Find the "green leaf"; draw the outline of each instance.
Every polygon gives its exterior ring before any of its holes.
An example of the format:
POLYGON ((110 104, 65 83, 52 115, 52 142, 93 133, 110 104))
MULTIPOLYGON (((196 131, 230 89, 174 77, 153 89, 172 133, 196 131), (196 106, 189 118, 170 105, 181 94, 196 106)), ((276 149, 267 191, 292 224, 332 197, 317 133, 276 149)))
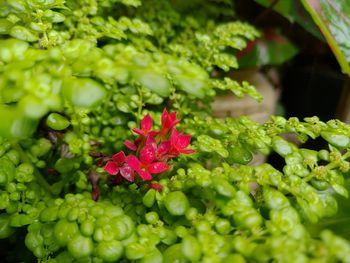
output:
POLYGON ((16 108, 4 105, 0 105, 0 118, 1 122, 0 129, 0 136, 7 138, 18 138, 27 137, 31 135, 35 130, 37 123, 35 120, 24 117, 22 113, 17 110, 16 108))
POLYGON ((70 59, 75 60, 79 58, 81 58, 91 53, 91 49, 96 45, 91 41, 79 39, 75 39, 71 41, 64 44, 62 49, 64 53, 64 55, 68 57, 70 59))
POLYGON ((9 237, 14 233, 15 229, 11 227, 10 228, 9 222, 10 224, 10 216, 7 214, 4 213, 0 215, 0 239, 8 238, 9 237))
POLYGON ((27 0, 25 1, 29 8, 33 9, 31 10, 40 9, 44 9, 42 10, 55 8, 60 9, 67 9, 64 5, 66 1, 64 0, 27 0))
POLYGON ((58 130, 63 130, 67 128, 70 124, 69 120, 68 120, 63 116, 57 113, 51 113, 48 117, 47 116, 46 123, 51 129, 58 130))
POLYGON ((350 8, 348 0, 301 0, 304 6, 320 29, 325 37, 329 45, 337 59, 342 69, 342 72, 350 76, 350 8))
POLYGON ((34 222, 34 219, 29 216, 30 215, 20 214, 13 214, 10 220, 10 224, 8 224, 12 227, 19 227, 23 226, 28 225, 34 222))
POLYGON ((14 179, 15 175, 15 167, 13 163, 7 158, 1 158, 0 161, 0 185, 5 185, 12 181, 14 179))
POLYGON ((26 11, 27 7, 26 8, 26 4, 24 0, 8 0, 6 1, 9 6, 13 8, 17 11, 26 11))
POLYGON ((70 159, 62 157, 63 158, 60 158, 56 161, 55 166, 54 166, 57 171, 61 173, 67 173, 73 170, 74 168, 74 161, 70 159))
POLYGON ((116 105, 117 109, 122 112, 127 113, 132 112, 132 110, 128 102, 127 102, 123 100, 119 100, 116 105))
POLYGON ((194 96, 199 98, 203 98, 205 94, 204 92, 205 82, 201 81, 203 80, 188 77, 182 76, 176 76, 176 78, 179 84, 180 88, 189 94, 194 95, 194 96))
POLYGON ((204 152, 215 152, 219 154, 221 156, 225 158, 227 158, 229 154, 228 150, 223 146, 220 140, 218 140, 206 135, 199 135, 197 139, 199 149, 204 152))
POLYGON ((8 34, 13 25, 13 23, 12 23, 6 19, 1 18, 0 21, 0 35, 3 34, 8 34))
POLYGON ((163 97, 165 97, 169 96, 170 92, 170 84, 166 77, 159 73, 151 71, 145 70, 134 70, 133 74, 137 81, 139 81, 143 86, 152 91, 163 97))
POLYGON ((33 42, 38 40, 38 36, 26 28, 21 26, 15 26, 11 28, 10 33, 11 36, 18 39, 30 42, 33 42))
POLYGON ((338 184, 332 184, 332 186, 335 192, 336 192, 340 195, 345 197, 348 198, 348 193, 347 189, 343 186, 338 184))
POLYGON ((64 21, 65 20, 65 16, 62 14, 58 12, 55 12, 51 10, 46 10, 44 13, 44 17, 49 21, 53 23, 59 23, 64 21))
POLYGON ((316 37, 322 40, 324 40, 323 36, 315 24, 310 16, 302 6, 301 1, 289 0, 278 1, 268 0, 256 0, 254 1, 265 7, 270 8, 270 6, 277 12, 286 18, 291 22, 296 22, 316 37))
POLYGON ((112 60, 105 58, 103 58, 96 62, 94 66, 94 74, 99 78, 107 82, 107 81, 111 81, 111 82, 115 81, 115 80, 119 82, 119 83, 126 84, 129 78, 129 70, 125 67, 115 65, 115 64, 112 60))
POLYGON ((21 111, 26 116, 30 118, 37 119, 41 118, 42 117, 47 113, 49 109, 47 105, 44 102, 43 104, 41 99, 33 95, 26 95, 19 101, 18 106, 21 111))
POLYGON ((321 132, 321 136, 329 143, 334 146, 340 149, 344 149, 350 146, 350 139, 348 135, 346 134, 340 133, 339 131, 333 130, 328 130, 321 132))
POLYGON ((64 81, 62 92, 63 96, 74 105, 79 107, 88 108, 96 105, 100 103, 105 96, 106 92, 101 84, 91 79, 87 78, 72 78, 64 81))
POLYGON ((8 39, 6 40, 0 40, 0 60, 5 62, 8 63, 14 60, 14 59, 18 59, 22 57, 25 52, 27 51, 29 44, 26 42, 20 40, 14 39, 8 39))

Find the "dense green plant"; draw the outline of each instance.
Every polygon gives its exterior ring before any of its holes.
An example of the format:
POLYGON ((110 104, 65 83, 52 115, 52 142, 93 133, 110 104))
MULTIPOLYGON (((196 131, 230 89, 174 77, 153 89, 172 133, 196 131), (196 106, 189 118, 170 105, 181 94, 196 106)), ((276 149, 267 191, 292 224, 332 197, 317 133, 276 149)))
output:
MULTIPOLYGON (((320 219, 334 215, 337 211, 336 195, 348 196, 343 179, 349 168, 350 127, 336 119, 325 123, 314 117, 300 121, 295 118, 272 117, 265 125, 257 124, 245 117, 220 120, 211 117, 209 105, 217 92, 231 91, 240 96, 248 94, 260 100, 260 96, 248 82, 239 83, 227 77, 226 72, 238 66, 234 53, 246 47, 246 42, 259 36, 259 32, 248 24, 236 20, 232 2, 227 0, 209 1, 103 0, 42 0, 20 1, 8 0, 0 5, 0 135, 0 238, 24 243, 39 262, 139 262, 350 262, 350 243, 327 229, 312 235, 306 225, 313 225, 320 219), (299 148, 282 138, 283 133, 295 133, 301 142, 322 137, 329 145, 321 150, 299 148), (254 166, 248 165, 254 153, 268 154, 274 151, 286 162, 280 171, 267 163, 254 166), (172 147, 178 142, 178 149, 166 148, 167 157, 162 156, 162 167, 149 166, 160 154, 160 144, 168 140, 169 132, 172 147), (119 170, 127 164, 141 176, 136 179, 119 170), (154 130, 161 131, 151 148, 141 148, 154 142, 149 138, 154 130), (120 154, 128 149, 135 151, 135 156, 120 154), (132 130, 141 136, 141 141, 134 140, 132 130), (144 171, 151 173, 157 173, 151 178, 144 171)), ((36 259, 22 258, 18 248, 7 254, 7 261, 31 261, 36 259)))

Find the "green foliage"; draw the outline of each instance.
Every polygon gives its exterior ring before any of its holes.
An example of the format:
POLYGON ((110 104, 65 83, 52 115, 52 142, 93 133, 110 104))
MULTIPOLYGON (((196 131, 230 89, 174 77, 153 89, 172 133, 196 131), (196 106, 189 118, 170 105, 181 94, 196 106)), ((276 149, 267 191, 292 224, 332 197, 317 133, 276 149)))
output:
MULTIPOLYGON (((227 48, 240 49, 245 48, 245 39, 252 40, 258 35, 257 31, 249 25, 239 22, 231 22, 215 25, 214 20, 202 21, 204 15, 197 19, 188 15, 184 17, 175 11, 171 3, 164 3, 166 9, 159 13, 147 16, 146 23, 141 20, 144 14, 153 12, 149 7, 161 8, 163 4, 148 3, 136 10, 130 8, 130 17, 119 15, 117 10, 112 17, 108 10, 116 3, 105 1, 98 3, 94 1, 55 1, 44 3, 33 1, 10 1, 3 5, 0 14, 9 30, 2 30, 5 39, 1 40, 0 51, 1 62, 0 101, 5 105, 12 105, 1 110, 1 116, 8 115, 9 123, 3 126, 1 134, 8 137, 26 137, 33 133, 40 118, 53 111, 59 112, 85 108, 88 112, 104 100, 109 99, 118 101, 117 106, 118 110, 125 113, 137 112, 140 118, 140 109, 145 103, 157 105, 163 102, 164 98, 170 96, 180 96, 177 101, 186 104, 188 100, 183 101, 183 94, 189 94, 191 99, 199 98, 208 100, 215 94, 209 76, 216 66, 226 71, 237 66, 236 58, 227 48), (168 12, 174 14, 174 20, 170 20, 169 30, 179 27, 178 32, 163 32, 163 37, 174 36, 170 39, 166 39, 167 45, 163 46, 159 33, 154 27, 168 18, 161 15, 168 12), (194 39, 190 34, 197 32, 194 39), (147 24, 147 19, 153 19, 147 24), (184 18, 189 23, 183 23, 184 18), (133 95, 130 102, 129 95, 133 95)), ((124 5, 138 6, 138 1, 121 1, 124 5)), ((242 86, 241 93, 254 91, 248 86, 242 86)), ((219 89, 229 89, 229 84, 223 83, 219 89)))
MULTIPOLYGON (((261 101, 261 95, 247 82, 240 83, 228 77, 226 72, 238 67, 235 53, 261 34, 253 27, 235 18, 232 1, 190 1, 122 0, 38 1, 2 1, 0 8, 0 167, 0 238, 24 243, 39 262, 175 262, 302 262, 319 261, 328 262, 349 261, 350 242, 322 228, 314 234, 311 226, 336 214, 338 206, 337 195, 348 197, 344 177, 349 171, 350 126, 336 120, 322 122, 316 117, 304 119, 275 117, 263 125, 255 123, 245 116, 220 120, 211 117, 209 105, 217 91, 230 91, 240 97, 247 94, 261 101), (179 158, 168 172, 158 175, 150 182, 118 183, 118 177, 108 177, 103 166, 113 153, 123 149, 124 140, 131 137, 130 129, 136 127, 146 113, 150 114, 157 129, 164 106, 182 118, 180 129, 192 135, 197 152, 179 158), (295 133, 301 142, 318 138, 328 143, 328 148, 319 150, 300 148, 283 138, 283 133, 295 133), (286 162, 280 170, 267 163, 253 166, 249 164, 256 153, 268 154, 275 151, 286 162), (92 200, 96 192, 100 190, 98 202, 92 200)), ((17 250, 7 258, 26 261, 17 250)))

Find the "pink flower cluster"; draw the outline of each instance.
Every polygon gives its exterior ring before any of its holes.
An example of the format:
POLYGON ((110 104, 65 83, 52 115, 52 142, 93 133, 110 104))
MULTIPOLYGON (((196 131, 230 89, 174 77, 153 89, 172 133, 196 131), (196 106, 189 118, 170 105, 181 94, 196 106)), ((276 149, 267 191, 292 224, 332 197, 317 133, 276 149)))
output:
POLYGON ((186 149, 189 145, 191 140, 191 136, 180 132, 174 128, 179 122, 176 116, 176 112, 170 112, 169 114, 165 108, 161 117, 161 129, 158 131, 152 130, 153 121, 150 115, 148 113, 141 121, 141 128, 134 128, 132 131, 140 136, 133 141, 125 140, 124 145, 134 153, 127 155, 122 151, 121 151, 113 155, 111 159, 105 164, 105 171, 112 175, 116 175, 120 174, 123 178, 130 182, 135 181, 135 171, 144 181, 153 179, 152 174, 158 174, 164 172, 170 168, 168 161, 176 157, 180 154, 186 154, 193 153, 195 150, 186 149))

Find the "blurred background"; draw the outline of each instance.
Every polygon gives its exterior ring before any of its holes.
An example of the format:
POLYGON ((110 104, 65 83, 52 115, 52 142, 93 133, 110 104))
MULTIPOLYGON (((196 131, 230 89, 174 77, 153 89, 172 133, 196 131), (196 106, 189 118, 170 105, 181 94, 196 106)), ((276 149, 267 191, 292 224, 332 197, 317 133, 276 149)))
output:
MULTIPOLYGON (((240 66, 246 68, 259 67, 261 71, 266 73, 267 78, 278 91, 279 100, 275 109, 277 113, 287 117, 294 116, 302 118, 315 115, 319 116, 321 120, 326 121, 333 118, 338 118, 348 123, 350 122, 349 74, 343 66, 343 71, 334 54, 334 45, 342 46, 342 55, 348 66, 350 45, 346 46, 336 39, 332 42, 323 35, 311 16, 311 11, 305 9, 305 4, 313 1, 269 0, 255 0, 253 1, 236 1, 235 5, 236 13, 244 20, 248 21, 264 32, 262 38, 254 43, 254 47, 247 47, 245 52, 240 58, 240 66)), ((314 8, 318 16, 325 19, 323 24, 326 28, 329 24, 330 31, 339 30, 332 35, 338 34, 350 43, 350 18, 349 7, 346 1, 314 1, 325 3, 333 8, 329 11, 329 7, 321 6, 320 9, 314 8), (323 10, 328 8, 327 13, 323 10)), ((321 30, 324 32, 327 28, 321 30)))

